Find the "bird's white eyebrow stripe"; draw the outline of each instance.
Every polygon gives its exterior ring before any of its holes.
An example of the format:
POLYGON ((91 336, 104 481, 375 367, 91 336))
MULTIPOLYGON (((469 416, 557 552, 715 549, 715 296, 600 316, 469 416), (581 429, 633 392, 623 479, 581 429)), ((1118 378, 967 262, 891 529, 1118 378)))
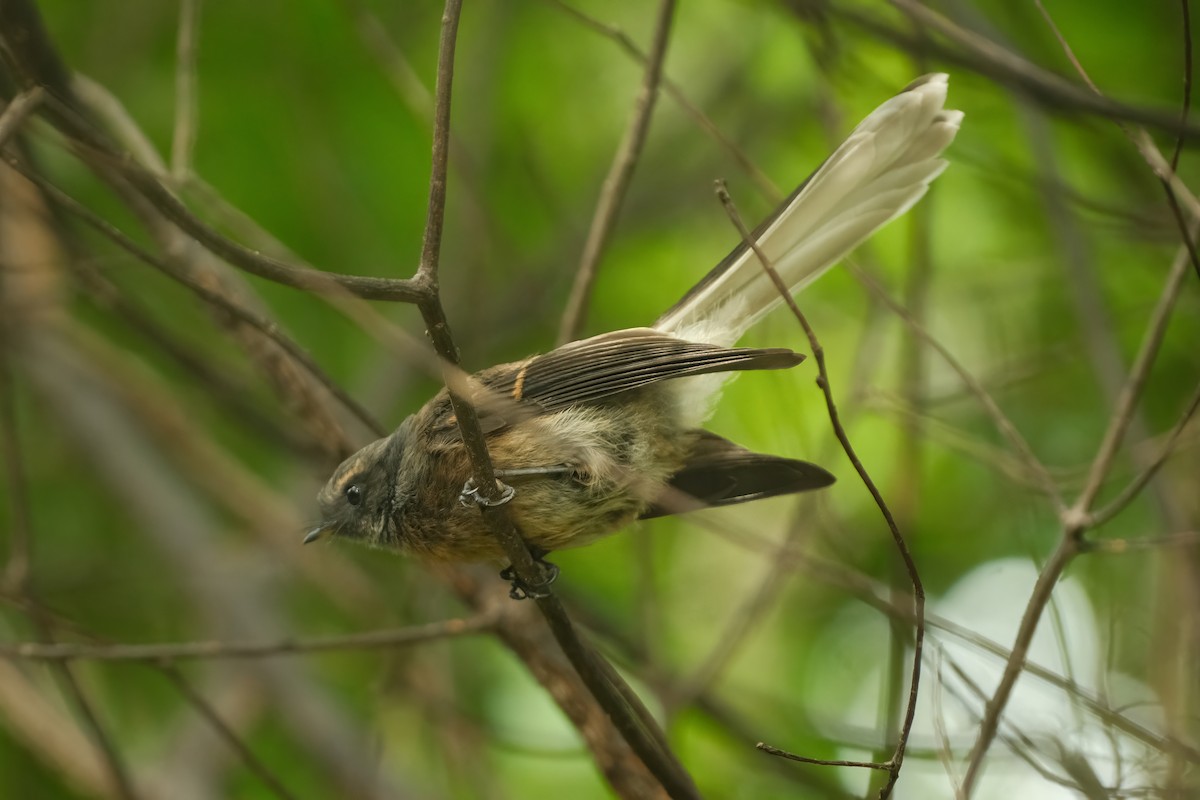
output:
POLYGON ((344 490, 346 486, 357 482, 363 478, 365 472, 360 466, 361 458, 357 460, 355 465, 356 469, 351 470, 347 470, 345 474, 335 483, 339 492, 344 490))

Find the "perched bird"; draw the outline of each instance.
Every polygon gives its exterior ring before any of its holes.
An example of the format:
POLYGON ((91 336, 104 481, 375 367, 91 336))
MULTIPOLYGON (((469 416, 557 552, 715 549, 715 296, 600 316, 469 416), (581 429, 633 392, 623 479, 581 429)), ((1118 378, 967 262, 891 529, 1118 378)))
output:
MULTIPOLYGON (((588 544, 636 520, 706 506, 720 506, 824 487, 835 480, 826 470, 806 462, 755 453, 701 429, 731 372, 795 367, 804 357, 786 348, 733 348, 744 332, 782 300, 755 253, 742 243, 650 327, 620 330, 572 342, 544 354, 488 368, 473 376, 471 402, 477 408, 498 478, 514 488, 510 506, 512 519, 538 559, 551 551, 588 544)), ((754 234, 759 247, 793 293, 811 282, 876 230, 911 207, 947 165, 940 155, 956 135, 963 113, 944 109, 948 77, 937 73, 920 78, 872 112, 754 234)), ((368 444, 341 464, 318 495, 323 520, 304 542, 329 534, 431 560, 507 562, 505 552, 472 502, 471 469, 446 390, 442 390, 387 437, 368 444)))

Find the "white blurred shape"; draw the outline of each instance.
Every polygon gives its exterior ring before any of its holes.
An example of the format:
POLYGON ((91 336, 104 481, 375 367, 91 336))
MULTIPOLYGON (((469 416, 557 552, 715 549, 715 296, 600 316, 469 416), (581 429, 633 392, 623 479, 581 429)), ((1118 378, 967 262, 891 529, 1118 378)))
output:
MULTIPOLYGON (((1155 786, 1161 773, 1161 752, 1110 726, 1078 699, 1083 694, 1097 698, 1105 707, 1122 710, 1153 732, 1162 730, 1157 698, 1147 686, 1125 675, 1106 671, 1097 621, 1090 600, 1077 581, 1066 577, 1054 587, 1051 605, 1044 611, 1029 649, 1028 660, 1076 684, 1076 694, 1027 673, 1020 676, 1001 719, 1000 735, 993 743, 972 800, 1079 800, 1080 790, 1049 779, 1027 762, 1032 758, 1044 770, 1072 784, 1096 778, 1101 786, 1136 792, 1155 786), (1129 704, 1137 704, 1138 712, 1128 712, 1129 704)), ((925 800, 955 797, 943 759, 930 754, 950 748, 949 759, 955 783, 961 781, 967 757, 976 738, 985 701, 991 698, 1004 670, 1004 660, 967 641, 930 628, 910 751, 894 796, 900 800, 925 800)), ((967 574, 940 599, 929 601, 928 611, 1005 647, 1011 648, 1037 578, 1036 566, 1023 559, 1005 559, 987 563, 967 574)), ((866 619, 847 619, 859 646, 873 651, 876 665, 857 684, 859 690, 827 732, 834 737, 845 734, 845 724, 874 729, 877 725, 886 637, 886 623, 865 625, 866 619)), ((842 769, 843 784, 852 792, 863 793, 870 777, 865 770, 842 769)), ((845 629, 828 637, 830 650, 849 656, 845 629)), ((847 748, 839 757, 856 760, 870 759, 868 751, 847 748)), ((817 712, 828 718, 829 708, 817 712)))

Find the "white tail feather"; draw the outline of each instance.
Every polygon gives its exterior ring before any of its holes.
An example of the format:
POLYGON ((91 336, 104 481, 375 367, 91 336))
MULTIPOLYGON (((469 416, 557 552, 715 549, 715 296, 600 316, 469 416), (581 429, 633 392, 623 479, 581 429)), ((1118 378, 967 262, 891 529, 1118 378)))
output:
MULTIPOLYGON (((940 73, 923 77, 873 111, 823 164, 757 240, 760 247, 793 294, 821 275, 871 234, 917 202, 947 163, 939 157, 956 135, 963 113, 944 110, 948 76, 940 73)), ((750 326, 782 301, 753 252, 749 249, 717 276, 713 276, 658 321, 654 327, 685 339, 732 346, 750 326)), ((714 375, 712 392, 718 390, 721 379, 714 375)))

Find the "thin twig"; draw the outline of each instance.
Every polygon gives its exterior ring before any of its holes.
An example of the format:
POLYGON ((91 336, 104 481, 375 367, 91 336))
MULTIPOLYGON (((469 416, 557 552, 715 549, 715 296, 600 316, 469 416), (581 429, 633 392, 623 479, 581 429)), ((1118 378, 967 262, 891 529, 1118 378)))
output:
POLYGON ((497 637, 516 654, 576 727, 581 737, 592 751, 597 766, 618 796, 632 800, 663 796, 661 784, 631 747, 583 678, 579 670, 556 642, 554 634, 544 622, 542 610, 529 604, 512 602, 497 589, 494 573, 482 568, 459 568, 451 573, 450 580, 457 593, 470 605, 480 611, 493 609, 499 613, 496 629, 497 637))
MULTIPOLYGON (((83 688, 70 665, 65 663, 56 665, 55 670, 69 698, 82 718, 84 725, 99 748, 109 769, 119 795, 126 800, 135 800, 140 796, 136 791, 127 765, 106 727, 101 721, 93 702, 83 688)), ((50 627, 46 626, 41 628, 43 636, 49 640, 51 633, 50 627)))
POLYGON ((190 176, 192 156, 196 137, 197 96, 196 87, 196 51, 197 47, 199 7, 201 0, 180 0, 180 16, 176 43, 175 120, 171 151, 171 173, 174 180, 181 183, 190 176))
POLYGON ((910 52, 921 53, 965 67, 1009 86, 1023 91, 1048 109, 1058 111, 1069 110, 1146 125, 1173 135, 1182 135, 1193 142, 1200 137, 1200 123, 1189 120, 1181 123, 1174 111, 1126 104, 1093 93, 1029 61, 976 32, 967 30, 916 0, 888 0, 891 4, 909 16, 917 24, 904 29, 891 27, 881 22, 879 13, 866 14, 847 4, 830 4, 829 11, 910 52), (932 30, 953 44, 954 48, 945 47, 928 35, 932 30))
POLYGON ((535 580, 531 586, 540 587, 548 582, 541 568, 534 560, 511 520, 507 509, 500 501, 502 492, 496 477, 476 410, 465 398, 459 354, 451 333, 438 293, 441 241, 445 215, 454 60, 457 32, 461 11, 461 0, 447 0, 443 15, 438 57, 429 197, 419 265, 414 281, 421 289, 424 296, 418 305, 426 324, 426 332, 442 362, 442 371, 461 437, 471 462, 475 480, 481 495, 488 503, 481 507, 512 561, 518 576, 535 580))
POLYGON ((603 255, 623 204, 646 139, 656 102, 675 6, 675 0, 660 0, 650 53, 648 57, 641 87, 635 100, 633 112, 604 182, 560 327, 557 343, 562 344, 580 337, 584 325, 598 266, 603 255))
MULTIPOLYGON (((1186 121, 1189 115, 1192 96, 1192 38, 1190 26, 1190 10, 1188 0, 1181 0, 1182 16, 1182 30, 1184 49, 1184 88, 1180 114, 1180 119, 1186 121)), ((1196 274, 1200 278, 1200 255, 1197 254, 1195 241, 1183 217, 1172 180, 1163 180, 1163 188, 1178 229, 1188 249, 1196 274)), ((1173 177, 1177 172, 1184 142, 1182 133, 1176 137, 1175 147, 1170 162, 1170 169, 1173 177)), ((1149 137, 1142 137, 1144 142, 1149 137)))
POLYGON ((31 113, 35 111, 43 101, 45 91, 39 86, 34 86, 18 94, 4 109, 0 116, 0 147, 3 147, 10 137, 14 135, 31 113))
POLYGON ((1061 575, 1080 548, 1080 539, 1074 535, 1063 535, 1053 553, 1041 570, 1024 612, 999 684, 986 703, 976 740, 970 753, 962 784, 962 793, 965 798, 970 798, 987 752, 998 731, 1000 721, 1018 677, 1022 672, 1040 618, 1051 597, 1061 575))
POLYGON ((931 690, 931 721, 937 741, 937 751, 939 759, 954 791, 954 800, 964 800, 957 768, 954 762, 954 757, 951 743, 945 727, 945 718, 942 702, 942 690, 944 685, 942 679, 942 660, 945 650, 939 645, 933 652, 933 667, 931 671, 931 679, 933 683, 931 690))
MULTIPOLYGON (((1180 112, 1180 118, 1181 126, 1188 121, 1192 102, 1193 80, 1193 39, 1191 29, 1191 23, 1190 4, 1189 0, 1180 0, 1181 16, 1181 33, 1183 40, 1184 63, 1183 68, 1183 94, 1180 112)), ((1171 160, 1171 167, 1173 171, 1177 171, 1185 140, 1181 130, 1177 135, 1175 145, 1171 160)))
POLYGON ((830 760, 810 758, 789 752, 761 742, 755 744, 756 749, 771 755, 803 763, 825 766, 835 766, 864 768, 885 771, 890 771, 894 767, 889 763, 883 763, 843 760, 830 760))
POLYGON ((1169 548, 1191 548, 1200 546, 1200 531, 1185 531, 1180 533, 1159 537, 1135 539, 1117 539, 1090 541, 1086 543, 1085 552, 1112 555, 1122 555, 1136 551, 1155 550, 1169 548))
POLYGON ((1117 401, 1117 406, 1092 465, 1084 488, 1066 518, 1067 527, 1072 527, 1077 518, 1088 513, 1108 474, 1133 415, 1165 335, 1171 316, 1187 275, 1187 268, 1191 262, 1189 249, 1185 247, 1179 250, 1170 271, 1159 299, 1151 315, 1138 352, 1130 369, 1130 374, 1117 401))
POLYGON ((226 742, 239 756, 250 771, 254 773, 275 796, 287 800, 294 800, 296 796, 284 787, 276 775, 256 756, 231 727, 227 725, 210 703, 201 696, 179 670, 170 666, 163 666, 160 671, 174 685, 181 695, 211 726, 222 740, 226 742))
MULTIPOLYGON (((664 71, 661 80, 661 89, 686 113, 727 152, 757 187, 771 205, 776 206, 782 202, 784 194, 779 188, 750 158, 738 145, 717 126, 715 122, 688 98, 678 83, 670 79, 664 71)), ((560 0, 544 0, 551 5, 588 28, 616 43, 618 47, 644 68, 649 64, 650 56, 638 47, 627 33, 616 26, 603 22, 560 0)))
POLYGON ((549 589, 546 571, 532 556, 501 501, 502 489, 495 474, 475 409, 461 396, 453 380, 458 373, 458 354, 437 292, 440 249, 445 208, 455 44, 462 0, 446 0, 438 55, 429 204, 419 267, 414 282, 423 296, 418 303, 434 348, 442 358, 450 398, 479 492, 486 502, 480 509, 508 556, 517 576, 539 596, 536 601, 561 648, 620 734, 672 798, 695 798, 699 795, 690 777, 672 753, 657 723, 611 666, 579 637, 558 598, 549 589))
MULTIPOLYGON (((1172 753, 1200 765, 1200 749, 1179 738, 1160 734, 1106 705, 1103 699, 1076 682, 1034 661, 1026 660, 1022 668, 1025 673, 1076 698, 1085 709, 1106 725, 1122 732, 1156 750, 1172 753)), ((780 551, 776 549, 771 552, 776 558, 802 570, 809 579, 840 589, 891 619, 914 623, 912 607, 891 602, 887 585, 835 562, 794 551, 780 551)), ((927 613, 926 620, 929 629, 941 631, 982 653, 1005 663, 1012 652, 1003 645, 963 625, 933 613, 927 613)), ((596 628, 644 661, 645 655, 627 635, 591 612, 586 620, 590 628, 596 628)), ((1175 536, 1153 541, 1150 546, 1186 546, 1200 536, 1197 532, 1184 532, 1175 536)), ((1101 552, 1118 554, 1124 550, 1114 541, 1114 547, 1108 549, 1105 542, 1085 543, 1089 553, 1094 547, 1101 552)), ((674 684, 678 680, 674 676, 656 679, 658 683, 674 684)), ((697 699, 702 706, 712 699, 702 693, 697 699)), ((1133 540, 1129 549, 1138 549, 1135 545, 1142 540, 1133 540)))
POLYGON ((144 248, 123 232, 31 169, 13 154, 6 151, 0 157, 6 163, 40 188, 52 201, 82 220, 89 226, 138 259, 189 289, 202 300, 262 334, 280 347, 309 373, 314 380, 325 389, 372 432, 383 437, 387 432, 371 413, 334 381, 306 351, 279 329, 278 325, 192 278, 168 259, 161 258, 144 248))
POLYGON ((428 282, 436 294, 447 189, 451 107, 454 67, 454 58, 461 7, 461 0, 447 0, 443 15, 439 43, 433 126, 430 182, 426 222, 423 233, 420 260, 416 278, 428 282))
MULTIPOLYGON (((896 484, 893 488, 893 505, 898 524, 916 536, 922 484, 923 448, 926 439, 921 420, 924 404, 927 369, 927 351, 915 337, 905 337, 902 343, 899 390, 907 405, 917 411, 912 424, 902 426, 896 454, 896 484)), ((927 199, 909 211, 910 247, 907 259, 910 264, 904 285, 905 305, 915 322, 923 327, 933 268, 930 249, 932 206, 927 199)), ((883 700, 882 729, 886 736, 899 728, 903 706, 902 699, 907 638, 901 622, 892 619, 888 627, 889 644, 886 668, 886 694, 883 700)), ((898 605, 904 598, 901 586, 902 574, 892 578, 891 601, 898 605)), ((884 760, 890 741, 886 737, 872 755, 877 760, 884 760)), ((892 571, 897 573, 899 565, 893 562, 892 571)), ((883 777, 877 774, 871 777, 878 782, 883 777)))
POLYGON ((445 638, 487 632, 494 623, 494 619, 486 615, 447 620, 418 626, 370 631, 334 636, 255 642, 236 642, 221 640, 158 644, 22 643, 0 643, 0 658, 42 661, 126 661, 159 663, 188 660, 252 659, 335 651, 370 650, 408 646, 445 638))
POLYGON ((963 794, 969 798, 982 769, 982 765, 1018 678, 1041 616, 1063 571, 1083 546, 1082 536, 1091 524, 1090 509, 1108 474, 1130 422, 1161 344, 1176 301, 1188 272, 1190 260, 1187 248, 1180 248, 1143 336, 1142 342, 1097 453, 1092 462, 1084 488, 1072 506, 1060 512, 1063 528, 1060 542, 1040 573, 1021 620, 1007 664, 993 695, 987 704, 963 779, 963 794))
POLYGON ((958 376, 968 390, 977 400, 991 419, 996 428, 1009 442, 1013 450, 1021 460, 1041 491, 1061 509, 1064 505, 1061 494, 1053 478, 1015 426, 979 381, 934 337, 904 308, 891 297, 876 280, 851 262, 846 262, 846 268, 906 324, 912 332, 938 353, 943 360, 958 376))
POLYGON ((120 176, 162 215, 215 255, 241 270, 273 282, 322 295, 337 290, 343 290, 364 298, 415 303, 426 297, 422 287, 414 281, 332 273, 295 265, 263 254, 228 239, 193 214, 156 175, 114 147, 100 131, 74 107, 55 95, 47 95, 41 110, 56 128, 66 136, 76 154, 92 168, 120 176))
POLYGON ((913 557, 888 505, 856 453, 841 422, 833 395, 823 348, 807 319, 797 305, 789 290, 742 221, 724 184, 718 181, 717 194, 731 220, 738 230, 745 244, 755 252, 760 264, 772 281, 780 295, 804 330, 818 368, 817 384, 821 388, 832 427, 847 456, 878 507, 888 527, 913 587, 913 611, 914 615, 913 664, 911 671, 908 699, 903 722, 897 736, 896 748, 886 768, 890 775, 879 794, 880 800, 889 796, 898 778, 915 716, 921 669, 925 631, 925 596, 923 586, 913 557))
POLYGON ((1129 483, 1115 498, 1102 508, 1092 513, 1090 522, 1092 527, 1097 527, 1106 523, 1112 519, 1137 497, 1173 453, 1180 437, 1200 405, 1200 387, 1198 387, 1174 426, 1161 445, 1158 453, 1133 481, 1129 483))
MULTIPOLYGON (((1144 129, 1130 130, 1124 123, 1117 121, 1118 126, 1136 147, 1161 181, 1174 220, 1188 252, 1195 272, 1200 278, 1200 256, 1197 252, 1195 241, 1180 207, 1180 197, 1186 202, 1194 218, 1200 217, 1200 204, 1192 193, 1174 174, 1182 143, 1182 136, 1178 139, 1172 161, 1168 164, 1144 129)), ((1103 93, 1092 79, 1076 56, 1070 44, 1053 19, 1041 0, 1034 0, 1036 6, 1070 62, 1087 85, 1097 95, 1103 97, 1103 93)), ((1188 89, 1184 98, 1184 116, 1190 103, 1190 78, 1184 83, 1188 89)), ((1187 50, 1187 60, 1190 66, 1190 33, 1185 31, 1185 46, 1187 50)))
MULTIPOLYGON (((5 577, 16 592, 23 596, 34 597, 29 579, 31 559, 31 525, 27 482, 16 417, 14 397, 15 386, 12 376, 10 343, 6 337, 0 337, 0 428, 0 440, 4 448, 4 462, 10 502, 10 524, 14 549, 7 564, 5 577)), ((135 800, 137 795, 123 758, 101 720, 92 701, 83 689, 69 664, 57 664, 54 671, 64 691, 82 718, 84 726, 102 755, 117 793, 126 800, 135 800)), ((52 621, 37 612, 38 604, 34 601, 31 618, 40 637, 48 643, 53 635, 52 621)))
POLYGON ((28 486, 20 442, 16 407, 15 388, 11 366, 11 332, 0 322, 0 447, 2 451, 5 487, 8 498, 8 511, 9 549, 2 577, 5 591, 24 596, 28 587, 31 555, 31 541, 29 511, 26 501, 28 486))

